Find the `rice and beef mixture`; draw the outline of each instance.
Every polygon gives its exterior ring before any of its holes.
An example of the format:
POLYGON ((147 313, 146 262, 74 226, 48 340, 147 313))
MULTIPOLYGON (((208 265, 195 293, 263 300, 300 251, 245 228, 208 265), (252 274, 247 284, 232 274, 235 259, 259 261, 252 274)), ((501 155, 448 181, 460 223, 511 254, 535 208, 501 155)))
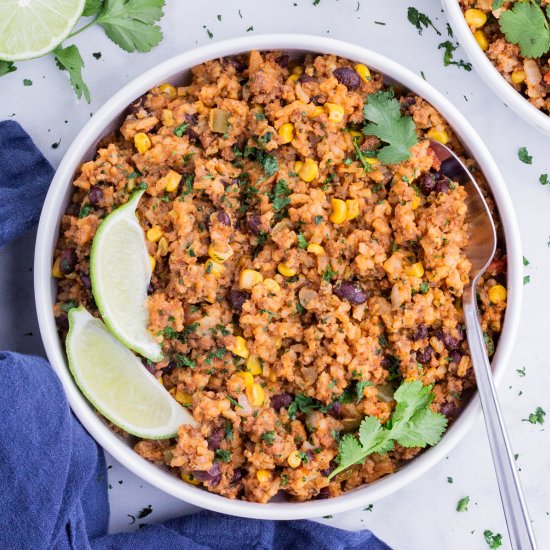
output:
MULTIPOLYGON (((507 81, 533 105, 545 113, 550 114, 550 50, 538 57, 524 55, 519 45, 508 40, 503 32, 500 22, 502 14, 518 5, 519 1, 471 0, 458 0, 470 29, 479 45, 496 68, 507 81)), ((544 11, 550 6, 550 0, 541 0, 537 2, 544 11)), ((523 29, 527 39, 531 30, 523 29)), ((541 12, 542 21, 544 17, 541 12)))
MULTIPOLYGON (((380 74, 331 55, 310 55, 295 64, 283 52, 253 53, 208 62, 193 69, 191 82, 176 88, 170 85, 157 86, 132 106, 119 131, 100 142, 95 158, 83 164, 74 181, 74 194, 63 220, 56 255, 59 283, 55 315, 63 338, 67 330, 67 309, 81 303, 97 316, 88 274, 91 243, 101 219, 128 199, 137 188, 147 189, 136 212, 145 232, 154 272, 149 290, 150 330, 162 344, 165 359, 156 364, 143 361, 176 400, 189 408, 200 427, 182 426, 175 440, 136 441, 135 450, 146 459, 169 467, 184 480, 225 496, 264 503, 283 490, 287 498, 298 501, 335 496, 393 472, 421 450, 397 446, 387 454, 373 454, 330 480, 326 478, 335 467, 340 436, 355 431, 366 414, 387 421, 394 407, 393 390, 403 380, 434 384, 432 409, 454 420, 476 385, 464 336, 461 296, 471 266, 463 253, 467 242, 465 190, 442 175, 426 135, 446 141, 459 153, 463 148, 441 116, 422 98, 394 90, 402 115, 412 117, 418 138, 407 160, 388 166, 376 159, 382 145, 377 137, 363 135, 365 99, 386 88, 380 74)), ((499 335, 505 308, 506 257, 500 248, 479 288, 481 319, 490 354, 499 335)))

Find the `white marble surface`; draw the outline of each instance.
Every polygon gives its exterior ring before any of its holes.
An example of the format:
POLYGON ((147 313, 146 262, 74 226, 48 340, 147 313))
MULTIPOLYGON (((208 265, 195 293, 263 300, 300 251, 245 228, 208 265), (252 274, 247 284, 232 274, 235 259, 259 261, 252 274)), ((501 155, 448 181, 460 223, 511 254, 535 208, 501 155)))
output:
MULTIPOLYGON (((513 358, 499 391, 515 452, 520 453, 517 462, 541 548, 547 548, 550 531, 549 439, 544 427, 521 421, 539 405, 550 411, 550 360, 547 355, 550 286, 544 273, 550 273, 550 186, 544 187, 538 183, 539 174, 550 170, 549 140, 520 120, 491 93, 475 73, 444 66, 438 44, 447 39, 446 22, 437 0, 322 0, 315 6, 312 0, 212 0, 207 1, 169 0, 162 26, 166 38, 151 54, 125 54, 107 39, 100 28, 92 28, 75 38, 85 61, 85 77, 94 98, 90 106, 74 97, 63 72, 58 70, 50 57, 19 64, 17 71, 0 79, 0 120, 11 116, 25 127, 55 167, 59 162, 69 143, 93 112, 120 87, 146 69, 176 53, 216 40, 243 35, 251 25, 254 33, 295 32, 323 35, 347 40, 379 51, 414 70, 446 94, 465 114, 481 134, 500 165, 517 209, 525 255, 531 263, 525 269, 531 280, 526 287, 521 326, 513 358), (420 37, 405 17, 409 4, 430 15, 443 37, 428 29, 420 37), (517 149, 526 145, 533 158, 533 165, 522 164, 517 157, 517 149), (32 79, 33 86, 23 87, 23 78, 32 79), (91 53, 101 51, 102 59, 96 60, 91 53), (214 35, 211 39, 203 26, 207 26, 214 35), (522 378, 515 369, 526 368, 522 378)), ((508 548, 505 526, 482 419, 447 458, 404 490, 375 503, 371 511, 361 509, 321 521, 351 530, 369 528, 396 549, 486 549, 482 533, 486 528, 504 534, 504 548, 508 548), (460 513, 454 511, 459 498, 470 496, 469 511, 460 513)), ((0 251, 0 348, 42 353, 32 302, 32 252, 34 239, 31 233, 0 251)), ((116 532, 188 512, 193 509, 147 485, 108 457, 111 504, 111 530, 116 532), (154 511, 146 518, 131 524, 131 517, 150 504, 154 511)), ((454 55, 464 57, 460 48, 454 55)))

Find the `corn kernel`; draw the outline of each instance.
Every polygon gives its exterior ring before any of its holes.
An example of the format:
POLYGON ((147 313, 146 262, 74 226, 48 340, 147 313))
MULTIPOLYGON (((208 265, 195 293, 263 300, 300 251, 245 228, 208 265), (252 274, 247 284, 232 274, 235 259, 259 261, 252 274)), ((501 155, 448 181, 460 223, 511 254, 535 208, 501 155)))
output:
POLYGON ((149 255, 149 259, 151 267, 151 271, 153 272, 155 268, 156 264, 156 259, 151 255, 149 255))
POLYGON ((273 383, 277 382, 277 377, 275 372, 273 371, 271 371, 268 376, 269 380, 273 383))
POLYGON ((412 210, 416 210, 420 205, 421 201, 420 197, 416 194, 415 194, 411 200, 411 208, 412 210))
POLYGON ((164 177, 165 185, 165 192, 173 192, 177 190, 179 185, 182 178, 182 175, 177 172, 173 170, 169 170, 168 174, 164 177))
POLYGON ((440 131, 434 128, 432 128, 427 132, 426 136, 430 139, 437 141, 443 144, 447 144, 449 140, 449 137, 446 131, 442 130, 443 131, 440 131))
POLYGON ((266 483, 270 480, 271 476, 270 472, 267 470, 263 469, 259 469, 256 473, 257 480, 261 483, 266 483))
POLYGON ((360 145, 364 143, 365 137, 362 132, 360 132, 356 130, 350 130, 349 134, 353 141, 360 145))
POLYGON ((417 262, 404 269, 406 275, 419 278, 423 276, 425 271, 422 262, 417 262))
POLYGON ((263 284, 266 289, 270 292, 275 294, 279 292, 280 292, 281 288, 279 284, 275 279, 270 278, 263 280, 263 284))
POLYGON ((245 269, 240 273, 239 284, 240 288, 246 290, 250 290, 256 285, 263 281, 263 275, 259 272, 255 270, 249 269, 245 269))
POLYGON ((246 340, 241 336, 235 336, 235 344, 231 346, 227 346, 227 349, 234 354, 246 359, 248 358, 250 353, 247 347, 246 340))
POLYGON ((222 264, 218 262, 211 259, 208 259, 205 263, 205 270, 207 274, 212 274, 216 279, 222 276, 226 269, 222 264))
POLYGON ((362 64, 356 64, 354 68, 361 78, 366 82, 370 81, 372 79, 370 71, 366 65, 362 64))
POLYGON ((488 292, 489 299, 493 304, 497 304, 505 301, 507 297, 507 291, 505 287, 497 284, 491 287, 488 292))
POLYGON ((307 252, 317 255, 325 255, 325 251, 323 247, 320 245, 316 243, 310 243, 307 248, 307 252))
POLYGON ((279 129, 278 133, 280 137, 280 143, 285 144, 290 143, 294 138, 294 126, 291 122, 283 124, 279 129))
POLYGON ((310 109, 309 116, 310 118, 314 118, 320 116, 324 111, 323 107, 319 106, 316 106, 310 109))
POLYGON ((209 244, 208 252, 209 256, 215 261, 222 263, 229 259, 233 255, 233 251, 229 245, 224 251, 220 251, 214 248, 214 243, 209 244))
POLYGON ((317 178, 319 174, 319 170, 317 162, 311 158, 307 158, 304 163, 299 172, 299 177, 304 181, 309 183, 317 178))
POLYGON ((191 394, 177 390, 176 391, 174 396, 176 400, 177 401, 184 406, 188 406, 192 404, 193 397, 192 394, 191 394))
POLYGON ((163 235, 163 232, 159 226, 155 225, 148 230, 146 234, 147 238, 150 242, 158 242, 163 235))
POLYGON ((526 75, 525 71, 521 70, 517 71, 513 71, 511 75, 512 82, 515 84, 519 84, 525 81, 526 77, 526 75))
POLYGON ((182 480, 189 484, 197 486, 200 485, 200 481, 199 481, 193 476, 189 474, 183 473, 181 475, 182 480))
POLYGON ((249 388, 253 386, 254 382, 254 380, 253 376, 251 372, 243 371, 238 373, 239 376, 244 380, 245 388, 249 388))
POLYGON ((340 122, 343 120, 345 112, 343 106, 336 104, 328 102, 324 104, 325 111, 326 110, 328 115, 328 119, 333 122, 340 122))
POLYGON ((52 276, 61 280, 64 276, 60 269, 60 257, 58 257, 55 261, 52 268, 52 276))
POLYGON ((137 133, 134 137, 134 143, 136 148, 140 154, 143 154, 151 148, 151 142, 147 134, 143 133, 137 133))
POLYGON ((486 51, 488 49, 489 45, 487 38, 485 34, 482 30, 478 30, 474 33, 474 37, 482 50, 482 51, 486 51))
POLYGON ((292 74, 287 78, 286 83, 289 84, 290 84, 297 81, 299 79, 299 75, 295 74, 292 74))
POLYGON ((171 100, 175 99, 177 95, 177 91, 175 87, 171 84, 169 83, 165 83, 159 86, 159 91, 162 93, 166 94, 169 98, 171 100))
POLYGON ((296 161, 294 165, 294 172, 298 175, 300 171, 304 165, 304 162, 302 161, 296 161))
POLYGON ((292 74, 294 75, 301 76, 303 73, 304 75, 304 70, 303 66, 299 65, 296 65, 292 70, 292 74))
POLYGON ((261 385, 255 382, 253 385, 246 388, 246 393, 248 400, 249 404, 253 407, 258 407, 262 405, 264 401, 265 397, 264 391, 261 385))
POLYGON ((343 223, 346 219, 347 213, 347 206, 345 201, 340 199, 332 198, 331 203, 333 211, 329 218, 330 221, 337 224, 343 223))
POLYGON ((471 26, 478 28, 482 27, 486 23, 487 19, 487 15, 482 11, 478 9, 467 9, 464 14, 466 22, 471 26))
POLYGON ((352 220, 359 216, 360 210, 360 204, 358 199, 349 199, 345 201, 346 203, 347 210, 346 215, 346 219, 351 220, 352 220))
POLYGON ((165 237, 161 237, 157 244, 157 251, 159 255, 159 256, 163 257, 167 255, 168 251, 168 242, 166 238, 165 237))
POLYGON ((174 121, 173 112, 169 109, 163 109, 161 115, 161 120, 163 125, 166 126, 172 126, 174 125, 174 121))
POLYGON ((300 453, 298 450, 294 451, 288 456, 287 461, 290 467, 294 468, 298 468, 300 465, 302 461, 300 453))
POLYGON ((263 372, 261 363, 259 357, 255 354, 250 354, 246 361, 246 366, 250 374, 255 375, 259 375, 263 372))
POLYGON ((285 277, 293 277, 297 273, 296 269, 290 267, 283 263, 279 263, 278 268, 278 272, 285 277))

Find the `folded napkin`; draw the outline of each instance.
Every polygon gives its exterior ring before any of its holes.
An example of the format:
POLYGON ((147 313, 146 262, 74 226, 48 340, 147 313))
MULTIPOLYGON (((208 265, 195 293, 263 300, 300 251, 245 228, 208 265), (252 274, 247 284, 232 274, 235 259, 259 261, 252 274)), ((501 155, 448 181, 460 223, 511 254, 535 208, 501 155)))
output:
MULTIPOLYGON (((101 449, 71 413, 60 382, 49 364, 42 358, 0 351, 0 507, 2 518, 0 522, 0 549, 151 550, 173 548, 192 550, 221 550, 311 548, 318 550, 392 550, 369 531, 350 532, 308 521, 275 522, 237 518, 210 512, 201 512, 129 533, 107 535, 109 511, 105 460, 101 449)), ((0 122, 0 247, 36 223, 53 170, 21 127, 13 121, 0 122)))

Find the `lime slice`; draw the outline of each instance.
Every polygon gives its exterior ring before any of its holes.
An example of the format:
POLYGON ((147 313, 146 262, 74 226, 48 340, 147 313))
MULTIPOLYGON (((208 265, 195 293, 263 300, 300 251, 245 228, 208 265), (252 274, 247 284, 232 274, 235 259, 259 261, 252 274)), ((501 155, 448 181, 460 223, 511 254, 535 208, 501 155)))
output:
POLYGON ((51 51, 67 37, 82 14, 85 4, 85 0, 0 0, 0 59, 11 61, 23 60, 41 56, 51 51))
POLYGON ((70 369, 77 384, 86 397, 102 415, 127 432, 136 436, 147 439, 162 439, 174 437, 182 424, 197 425, 191 414, 178 403, 143 365, 139 359, 116 339, 112 335, 101 321, 95 318, 83 307, 71 309, 69 313, 70 328, 66 340, 66 348, 70 369))
POLYGON ((129 202, 116 209, 102 221, 94 238, 91 251, 90 270, 93 296, 104 321, 116 338, 128 347, 153 361, 158 361, 163 358, 161 348, 148 331, 149 315, 147 304, 147 290, 151 276, 151 266, 146 245, 144 232, 139 223, 134 212, 144 191, 139 191, 132 196, 129 202))

